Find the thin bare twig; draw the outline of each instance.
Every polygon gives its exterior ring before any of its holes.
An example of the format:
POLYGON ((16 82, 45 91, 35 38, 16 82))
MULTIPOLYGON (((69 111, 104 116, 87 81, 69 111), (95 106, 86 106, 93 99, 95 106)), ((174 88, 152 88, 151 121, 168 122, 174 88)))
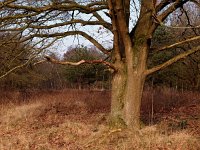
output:
POLYGON ((27 65, 30 61, 29 59, 26 63, 19 65, 11 69, 4 74, 0 76, 0 79, 3 78, 9 74, 14 71, 27 65))

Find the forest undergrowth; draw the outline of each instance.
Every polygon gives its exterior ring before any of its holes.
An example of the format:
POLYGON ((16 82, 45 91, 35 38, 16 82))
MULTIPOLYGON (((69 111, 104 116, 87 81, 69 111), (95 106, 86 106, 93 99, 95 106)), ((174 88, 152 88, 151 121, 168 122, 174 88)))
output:
POLYGON ((84 90, 69 89, 45 91, 30 91, 26 93, 21 93, 17 91, 1 91, 0 96, 0 149, 5 150, 78 150, 151 150, 196 150, 200 149, 200 95, 198 92, 184 91, 179 91, 174 89, 164 88, 145 88, 143 99, 141 114, 142 122, 142 129, 136 133, 127 129, 111 129, 108 122, 109 118, 110 104, 110 91, 103 91, 83 89, 84 90))

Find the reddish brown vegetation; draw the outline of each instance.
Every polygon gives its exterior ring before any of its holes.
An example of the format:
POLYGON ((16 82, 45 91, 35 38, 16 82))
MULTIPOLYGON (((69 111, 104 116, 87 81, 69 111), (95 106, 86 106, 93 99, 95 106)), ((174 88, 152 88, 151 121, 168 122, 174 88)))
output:
POLYGON ((198 141, 200 134, 200 120, 199 116, 200 112, 200 97, 199 93, 191 92, 179 92, 175 90, 164 88, 160 89, 158 88, 153 90, 147 87, 143 95, 142 116, 142 120, 146 125, 153 124, 155 126, 145 127, 141 130, 141 136, 137 137, 131 132, 127 130, 121 131, 120 129, 114 130, 110 130, 108 127, 108 116, 110 109, 110 91, 80 90, 67 89, 60 91, 32 91, 27 93, 11 92, 1 92, 0 123, 0 149, 73 149, 71 150, 80 149, 145 149, 196 149, 200 148, 198 141))

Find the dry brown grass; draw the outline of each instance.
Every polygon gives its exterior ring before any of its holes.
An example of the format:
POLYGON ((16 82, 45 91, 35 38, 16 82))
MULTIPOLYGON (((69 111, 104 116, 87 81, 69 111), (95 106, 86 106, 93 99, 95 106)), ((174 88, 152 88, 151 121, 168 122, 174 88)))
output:
MULTIPOLYGON (((181 93, 164 90, 159 92, 156 89, 154 97, 154 116, 155 125, 147 126, 143 127, 136 135, 133 131, 117 129, 115 130, 109 130, 107 120, 110 107, 110 91, 76 90, 68 89, 60 91, 42 92, 37 91, 31 92, 28 99, 24 99, 21 101, 22 98, 19 92, 8 92, 0 93, 2 100, 0 106, 0 149, 3 150, 37 150, 35 149, 44 150, 96 150, 151 150, 196 150, 200 149, 200 119, 199 117, 200 111, 199 94, 190 92, 181 93), (171 98, 172 97, 178 103, 174 104, 171 98), (189 104, 187 101, 191 100, 189 104)), ((145 90, 142 109, 143 119, 148 125, 150 119, 148 118, 151 111, 151 100, 152 93, 151 89, 145 90)))

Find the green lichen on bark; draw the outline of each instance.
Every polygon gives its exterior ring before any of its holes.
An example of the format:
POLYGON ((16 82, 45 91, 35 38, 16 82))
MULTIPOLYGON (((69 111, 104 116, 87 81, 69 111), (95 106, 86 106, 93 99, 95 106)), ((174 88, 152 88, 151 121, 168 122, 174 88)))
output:
POLYGON ((127 128, 127 126, 123 118, 121 118, 123 117, 119 115, 117 116, 113 117, 115 118, 111 117, 109 120, 109 127, 112 128, 127 128))

